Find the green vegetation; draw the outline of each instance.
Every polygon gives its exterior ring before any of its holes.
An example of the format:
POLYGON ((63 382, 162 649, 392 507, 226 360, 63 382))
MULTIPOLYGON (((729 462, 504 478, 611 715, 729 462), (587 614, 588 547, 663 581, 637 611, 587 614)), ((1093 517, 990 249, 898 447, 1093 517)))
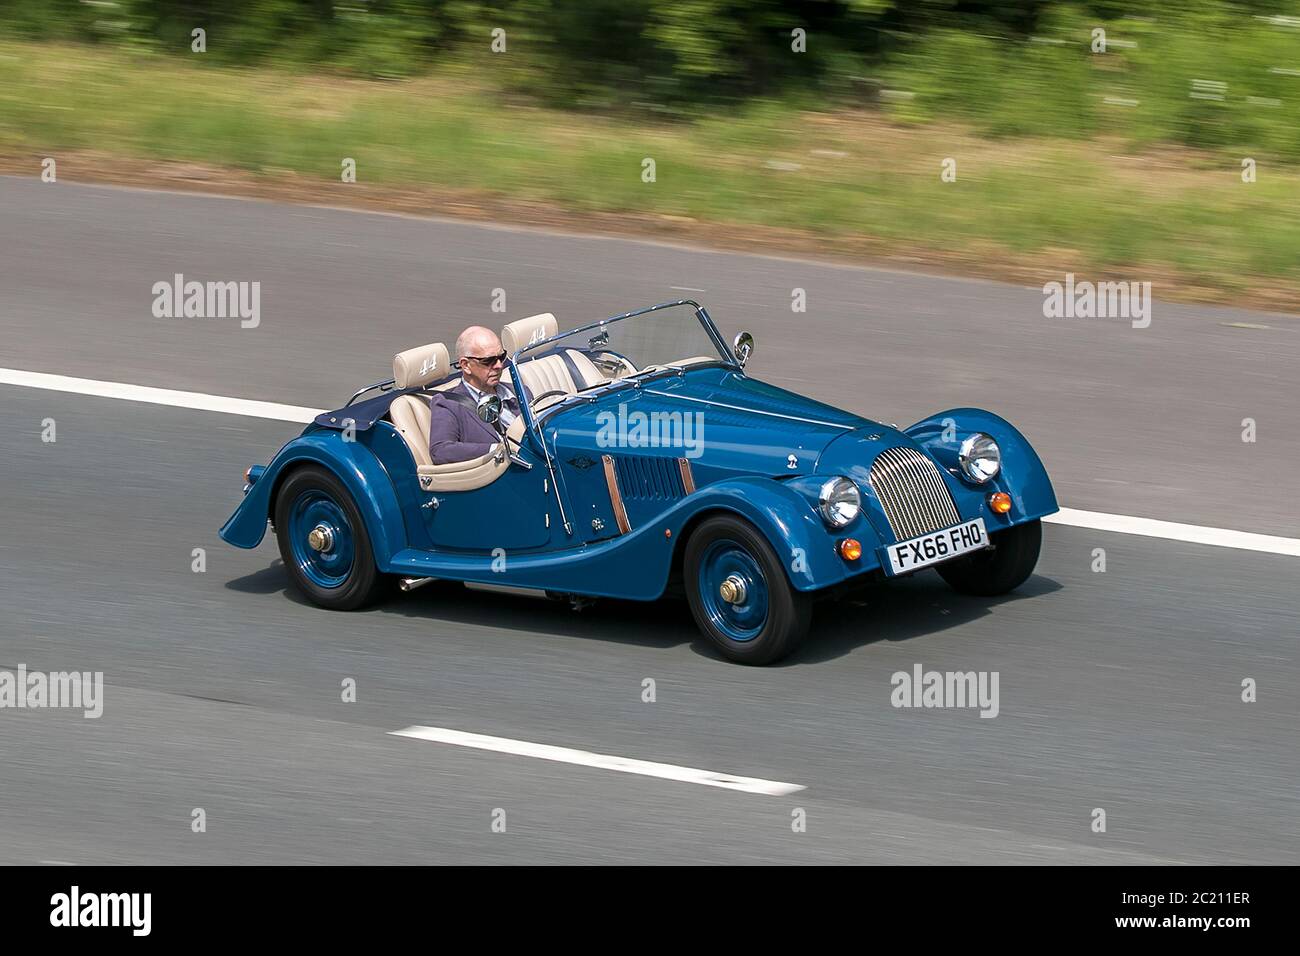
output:
POLYGON ((1300 264, 1300 155, 1300 21, 1294 3, 1190 1, 1168 12, 1162 4, 852 0, 802 3, 642 0, 330 3, 326 0, 251 0, 221 4, 219 13, 192 15, 193 3, 126 0, 116 4, 0 1, 0 152, 11 156, 67 150, 200 163, 338 185, 342 157, 356 158, 360 183, 540 201, 570 210, 671 216, 746 228, 776 227, 833 240, 870 239, 962 263, 1072 264, 1081 269, 1141 270, 1204 289, 1295 288, 1300 264), (207 53, 190 53, 190 24, 207 24, 207 53), (807 24, 807 55, 791 51, 791 24, 807 24), (491 30, 506 29, 507 53, 491 53, 491 30), (1258 182, 1242 182, 1242 159, 1258 163, 1258 182), (941 162, 956 159, 957 181, 941 181, 941 162), (642 161, 655 159, 656 182, 643 182, 642 161), (1097 27, 1106 30, 1107 52, 1093 52, 1097 27))
POLYGON ((912 96, 884 100, 887 109, 911 121, 969 120, 993 135, 1088 136, 1115 130, 1134 142, 1166 141, 1199 148, 1247 146, 1271 156, 1300 160, 1300 0, 939 0, 336 0, 0 0, 0 38, 67 41, 190 58, 194 29, 205 30, 203 60, 212 65, 268 67, 389 79, 421 75, 470 58, 495 87, 568 109, 641 109, 676 117, 756 98, 868 106, 893 92, 912 96), (1099 53, 1094 30, 1106 31, 1106 52, 1099 53))

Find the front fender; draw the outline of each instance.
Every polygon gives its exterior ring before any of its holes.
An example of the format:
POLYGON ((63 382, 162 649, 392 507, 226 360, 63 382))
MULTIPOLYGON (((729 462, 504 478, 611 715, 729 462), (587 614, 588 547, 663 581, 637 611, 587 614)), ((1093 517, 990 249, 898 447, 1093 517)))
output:
POLYGON ((857 538, 863 545, 862 558, 850 563, 836 552, 837 537, 828 530, 806 495, 788 483, 760 477, 741 477, 710 484, 690 497, 692 516, 699 516, 708 511, 727 510, 745 518, 763 533, 782 561, 791 584, 798 591, 818 590, 879 567, 875 552, 883 543, 865 520, 859 519, 839 534, 857 538))
POLYGON ((251 549, 260 544, 273 511, 272 496, 283 474, 290 468, 306 463, 314 463, 332 471, 346 486, 362 516, 379 569, 384 570, 390 566, 393 555, 406 547, 404 523, 392 481, 368 445, 384 431, 357 432, 357 441, 345 441, 341 432, 310 426, 302 435, 286 444, 249 489, 243 501, 219 532, 221 538, 231 545, 251 549))
MULTIPOLYGON (((988 411, 974 408, 957 408, 937 413, 905 429, 904 433, 921 445, 943 468, 959 473, 958 452, 962 441, 973 432, 984 432, 996 440, 1001 451, 1002 467, 997 476, 979 489, 983 495, 1002 490, 1011 496, 1013 504, 1010 524, 1021 523, 1057 512, 1059 508, 1049 476, 1040 458, 1020 431, 1004 419, 988 411)), ((966 488, 976 488, 960 476, 959 482, 966 488)))

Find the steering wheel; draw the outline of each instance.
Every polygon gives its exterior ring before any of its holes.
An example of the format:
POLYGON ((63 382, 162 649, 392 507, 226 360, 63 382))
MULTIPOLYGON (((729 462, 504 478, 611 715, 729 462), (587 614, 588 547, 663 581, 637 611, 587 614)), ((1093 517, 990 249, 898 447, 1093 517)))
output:
POLYGON ((610 349, 602 349, 599 353, 600 362, 594 357, 597 353, 588 353, 589 357, 600 366, 614 363, 608 363, 605 359, 606 356, 614 356, 622 366, 624 370, 621 374, 636 374, 637 370, 636 366, 628 357, 621 353, 610 349))

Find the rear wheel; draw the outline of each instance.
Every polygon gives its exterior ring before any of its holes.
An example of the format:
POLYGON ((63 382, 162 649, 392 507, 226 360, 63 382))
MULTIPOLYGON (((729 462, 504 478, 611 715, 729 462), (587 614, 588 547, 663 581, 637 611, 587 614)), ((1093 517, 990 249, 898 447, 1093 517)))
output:
POLYGON ((275 525, 280 552, 291 581, 312 602, 327 609, 352 610, 370 604, 379 594, 386 580, 375 565, 372 548, 363 520, 348 490, 332 472, 317 466, 307 466, 293 472, 279 489, 275 505, 275 525))
POLYGON ((990 542, 995 549, 975 552, 958 559, 940 564, 936 568, 945 581, 955 590, 961 593, 978 596, 995 596, 1007 593, 1022 584, 1033 573, 1041 550, 1041 520, 1035 520, 1008 529, 990 534, 990 542))
POLYGON ((683 566, 684 585, 693 616, 700 629, 727 658, 740 663, 759 665, 775 662, 792 652, 807 634, 812 616, 812 599, 792 588, 781 562, 764 536, 746 521, 730 516, 718 516, 704 521, 687 540, 683 566))

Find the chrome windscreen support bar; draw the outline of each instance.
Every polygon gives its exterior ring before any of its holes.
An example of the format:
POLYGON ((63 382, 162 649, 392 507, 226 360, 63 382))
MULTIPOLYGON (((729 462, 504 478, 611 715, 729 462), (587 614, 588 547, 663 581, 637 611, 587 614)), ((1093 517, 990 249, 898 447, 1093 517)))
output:
MULTIPOLYGON (((610 323, 671 308, 686 307, 692 309, 717 349, 720 364, 740 370, 741 366, 731 349, 726 345, 708 313, 699 303, 691 299, 678 299, 627 312, 556 334, 518 348, 506 358, 512 382, 520 382, 519 359, 526 352, 542 349, 571 336, 595 331, 588 344, 597 344, 608 341, 608 331, 605 327, 610 323)), ((566 535, 572 535, 572 526, 567 516, 558 484, 554 465, 540 419, 527 402, 520 402, 527 432, 531 432, 541 447, 566 535)), ((596 397, 579 393, 549 407, 547 411, 566 407, 570 399, 580 398, 593 402, 596 397)), ((635 379, 631 382, 607 383, 606 387, 600 389, 600 394, 606 394, 608 387, 630 386, 639 389, 642 383, 635 379)), ((664 370, 670 374, 684 376, 685 368, 678 366, 665 366, 664 370)), ((552 441, 557 436, 553 430, 552 441)))
MULTIPOLYGON (((560 512, 563 527, 567 536, 572 534, 572 527, 567 517, 564 506, 561 493, 556 478, 553 462, 547 446, 544 434, 541 434, 540 422, 537 426, 540 442, 545 458, 550 478, 550 482, 555 494, 556 501, 560 512)), ((551 440, 555 440, 556 435, 554 431, 551 440)))

